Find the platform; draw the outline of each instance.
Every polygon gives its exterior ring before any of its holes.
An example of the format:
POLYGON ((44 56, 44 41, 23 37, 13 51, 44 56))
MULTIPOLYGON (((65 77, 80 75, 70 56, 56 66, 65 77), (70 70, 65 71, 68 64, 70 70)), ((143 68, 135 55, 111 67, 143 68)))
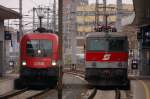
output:
POLYGON ((1 95, 8 92, 12 91, 14 88, 14 81, 17 77, 18 78, 19 75, 17 74, 8 73, 10 74, 6 74, 2 77, 0 77, 0 95, 1 95))

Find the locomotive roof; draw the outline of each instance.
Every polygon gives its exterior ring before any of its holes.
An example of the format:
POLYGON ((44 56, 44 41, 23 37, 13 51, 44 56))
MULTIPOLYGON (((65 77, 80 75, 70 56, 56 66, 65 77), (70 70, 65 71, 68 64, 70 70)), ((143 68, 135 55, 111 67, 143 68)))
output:
POLYGON ((32 39, 41 38, 49 38, 49 37, 58 39, 58 36, 56 34, 52 33, 27 33, 29 34, 25 34, 22 38, 23 39, 27 39, 28 38, 32 39))
MULTIPOLYGON (((106 33, 104 32, 92 32, 88 34, 87 33, 86 37, 105 37, 106 35, 106 33)), ((114 32, 112 33, 108 33, 108 36, 111 37, 128 37, 126 35, 121 32, 114 32)))
POLYGON ((57 36, 56 34, 52 33, 27 33, 29 34, 25 34, 24 37, 33 36, 37 35, 38 36, 44 35, 57 36))

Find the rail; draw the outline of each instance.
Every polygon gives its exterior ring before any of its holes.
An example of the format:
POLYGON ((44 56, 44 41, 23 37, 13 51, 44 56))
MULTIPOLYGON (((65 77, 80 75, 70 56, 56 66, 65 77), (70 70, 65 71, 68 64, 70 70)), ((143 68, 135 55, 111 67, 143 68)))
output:
POLYGON ((26 99, 36 99, 36 97, 38 97, 50 91, 50 89, 46 89, 44 90, 39 93, 29 97, 26 99))
POLYGON ((0 99, 6 99, 16 96, 25 92, 28 91, 28 88, 26 88, 21 90, 17 90, 4 94, 5 95, 0 95, 0 99))
POLYGON ((93 99, 95 96, 97 92, 97 89, 95 88, 88 98, 89 99, 93 99))
POLYGON ((115 99, 121 99, 121 95, 120 90, 116 89, 118 90, 115 90, 115 99))
MULTIPOLYGON (((82 77, 83 79, 84 77, 85 72, 83 70, 71 69, 67 70, 69 69, 64 69, 64 73, 70 74, 82 77)), ((121 94, 120 90, 116 89, 118 90, 115 90, 115 99, 121 99, 121 94)), ((95 88, 88 98, 89 99, 93 99, 95 96, 97 92, 97 89, 95 88)))
MULTIPOLYGON (((85 72, 81 70, 72 70, 68 71, 65 71, 65 73, 78 76, 84 78, 84 74, 85 72)), ((95 96, 97 92, 97 89, 96 88, 94 89, 93 90, 90 95, 89 95, 87 99, 94 99, 95 96)), ((87 88, 88 88, 88 87, 87 86, 87 88)))

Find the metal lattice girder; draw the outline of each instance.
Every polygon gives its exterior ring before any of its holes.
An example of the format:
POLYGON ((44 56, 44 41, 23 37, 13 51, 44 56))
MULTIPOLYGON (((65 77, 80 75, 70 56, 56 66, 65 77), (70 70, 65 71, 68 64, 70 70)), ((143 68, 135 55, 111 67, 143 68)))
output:
MULTIPOLYGON (((84 15, 89 16, 95 16, 95 11, 80 11, 76 12, 77 16, 86 16, 84 15)), ((130 15, 134 13, 133 11, 124 11, 120 13, 122 16, 126 16, 130 15)), ((117 11, 109 11, 108 13, 109 15, 113 15, 117 14, 117 11)), ((101 16, 99 15, 104 15, 106 14, 102 11, 100 11, 97 15, 101 16)))

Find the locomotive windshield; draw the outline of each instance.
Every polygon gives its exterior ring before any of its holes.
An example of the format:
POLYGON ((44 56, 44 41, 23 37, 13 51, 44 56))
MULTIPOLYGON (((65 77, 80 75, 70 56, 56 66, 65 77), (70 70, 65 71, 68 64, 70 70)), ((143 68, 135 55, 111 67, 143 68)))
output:
POLYGON ((28 55, 32 57, 47 57, 52 55, 52 41, 46 40, 29 40, 31 41, 27 41, 27 49, 26 47, 27 55, 28 55))
POLYGON ((88 38, 87 43, 87 50, 91 50, 100 51, 104 51, 108 49, 107 46, 108 48, 107 43, 104 39, 92 38, 88 38))
POLYGON ((125 39, 119 38, 115 37, 117 38, 111 38, 107 39, 105 38, 91 37, 92 38, 88 38, 87 41, 87 50, 92 51, 105 51, 112 52, 110 51, 116 52, 127 51, 128 47, 128 44, 126 39, 124 38, 125 39))

